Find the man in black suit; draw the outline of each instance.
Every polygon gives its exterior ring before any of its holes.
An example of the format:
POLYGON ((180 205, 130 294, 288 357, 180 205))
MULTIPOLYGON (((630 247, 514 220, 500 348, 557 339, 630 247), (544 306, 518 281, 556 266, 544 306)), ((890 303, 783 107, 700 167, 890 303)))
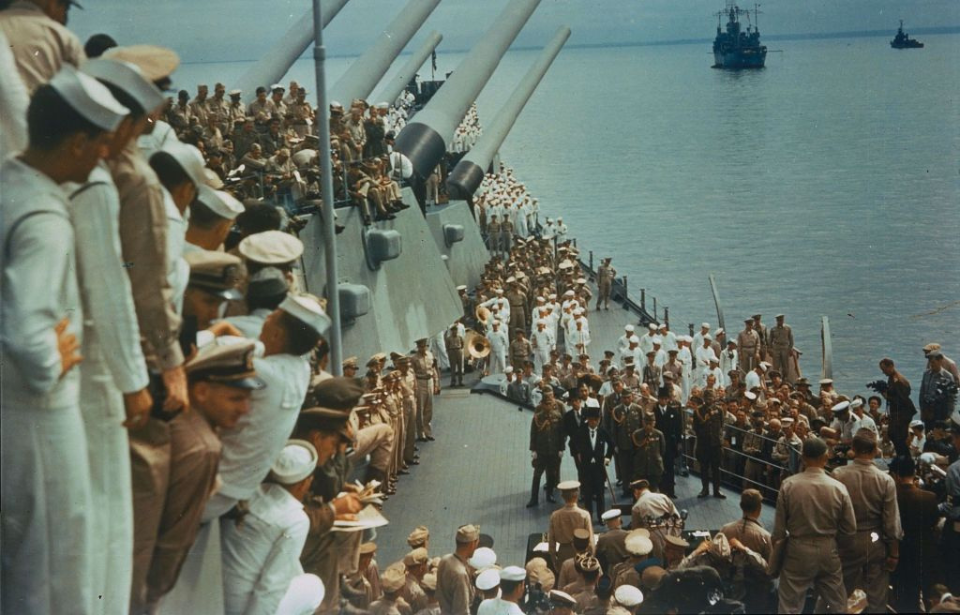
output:
POLYGON ((595 510, 596 523, 603 524, 601 516, 606 509, 604 491, 607 481, 606 468, 609 464, 614 452, 614 444, 609 434, 600 424, 601 414, 599 404, 596 400, 588 399, 582 412, 584 420, 579 429, 577 448, 580 459, 581 487, 587 511, 595 510))
POLYGON ((562 430, 564 438, 567 440, 570 454, 576 466, 578 475, 578 480, 582 481, 581 466, 577 448, 580 427, 584 422, 581 413, 582 400, 577 389, 570 389, 568 392, 568 397, 567 401, 571 408, 564 413, 562 423, 562 430))
POLYGON ((660 486, 661 492, 672 498, 676 498, 675 489, 675 461, 679 452, 682 439, 683 428, 682 409, 679 403, 672 400, 672 391, 667 387, 661 387, 658 392, 658 403, 654 410, 656 421, 656 429, 662 432, 665 440, 664 471, 660 486))

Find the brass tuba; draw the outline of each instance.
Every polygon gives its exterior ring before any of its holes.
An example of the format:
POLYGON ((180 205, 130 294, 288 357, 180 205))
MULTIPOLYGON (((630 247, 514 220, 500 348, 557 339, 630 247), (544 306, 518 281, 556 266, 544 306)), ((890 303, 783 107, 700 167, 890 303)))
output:
POLYGON ((485 336, 477 332, 469 331, 465 341, 465 346, 470 357, 474 359, 482 359, 488 356, 491 351, 490 343, 485 336))
POLYGON ((475 311, 475 317, 479 325, 485 328, 489 325, 491 316, 491 311, 487 308, 482 306, 478 306, 475 311))

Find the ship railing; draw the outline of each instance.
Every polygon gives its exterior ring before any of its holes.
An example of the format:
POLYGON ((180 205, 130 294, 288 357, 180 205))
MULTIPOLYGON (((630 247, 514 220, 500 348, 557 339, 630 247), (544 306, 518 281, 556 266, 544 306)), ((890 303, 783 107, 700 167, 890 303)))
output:
MULTIPOLYGON (((648 308, 646 288, 639 288, 639 296, 632 295, 627 274, 614 280, 611 290, 611 300, 620 304, 626 310, 632 311, 637 317, 639 326, 645 327, 651 323, 664 323, 670 326, 670 311, 668 306, 662 306, 662 319, 657 297, 653 296, 651 301, 652 313, 648 308)), ((581 268, 590 274, 590 279, 597 280, 594 251, 589 250, 586 258, 581 254, 580 260, 581 268)), ((574 238, 573 243, 576 247, 578 241, 574 238)), ((690 324, 691 333, 694 325, 690 324)))
MULTIPOLYGON (((739 491, 749 488, 758 489, 766 501, 775 502, 782 479, 796 472, 799 467, 799 451, 791 449, 791 466, 784 466, 772 460, 749 454, 726 445, 729 431, 737 432, 737 437, 742 438, 751 433, 766 442, 776 445, 777 440, 730 424, 725 424, 724 445, 721 451, 721 485, 739 491), (747 461, 753 461, 758 467, 756 472, 746 473, 747 461)), ((687 433, 684 440, 682 456, 684 465, 694 473, 700 476, 700 465, 695 456, 697 437, 696 433, 687 433)))

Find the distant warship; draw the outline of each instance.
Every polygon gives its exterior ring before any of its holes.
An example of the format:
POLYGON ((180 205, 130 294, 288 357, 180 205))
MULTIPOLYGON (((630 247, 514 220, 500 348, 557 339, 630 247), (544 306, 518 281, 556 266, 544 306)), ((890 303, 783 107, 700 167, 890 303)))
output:
POLYGON ((754 24, 746 26, 746 31, 741 30, 740 16, 744 14, 749 22, 750 11, 741 9, 735 4, 735 0, 727 0, 726 8, 715 14, 718 18, 717 34, 713 46, 715 61, 714 68, 738 69, 747 68, 764 68, 767 51, 767 47, 760 44, 760 35, 757 23, 758 9, 754 9, 754 24), (721 20, 723 16, 727 16, 726 31, 721 30, 721 20))
POLYGON ((923 48, 924 44, 915 39, 911 39, 908 34, 903 31, 903 21, 900 19, 900 25, 896 35, 890 43, 890 46, 895 49, 908 49, 923 48))

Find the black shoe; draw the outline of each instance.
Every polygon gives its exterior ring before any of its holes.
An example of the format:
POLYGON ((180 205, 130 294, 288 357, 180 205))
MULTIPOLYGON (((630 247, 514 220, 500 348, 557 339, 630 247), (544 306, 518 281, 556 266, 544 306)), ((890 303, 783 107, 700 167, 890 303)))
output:
POLYGON ((425 442, 427 441, 426 437, 422 436, 418 436, 417 439, 417 441, 421 442, 425 442))
POLYGON ((367 216, 362 216, 362 222, 364 226, 369 226, 372 224, 372 220, 367 216))
POLYGON ((699 498, 704 498, 709 497, 709 492, 707 491, 702 491, 696 496, 699 498))
POLYGON ((722 499, 726 499, 727 497, 726 495, 721 492, 718 491, 713 494, 714 499, 715 498, 722 499))
POLYGON ((530 500, 526 505, 526 508, 532 508, 538 506, 538 501, 534 500, 530 500))

